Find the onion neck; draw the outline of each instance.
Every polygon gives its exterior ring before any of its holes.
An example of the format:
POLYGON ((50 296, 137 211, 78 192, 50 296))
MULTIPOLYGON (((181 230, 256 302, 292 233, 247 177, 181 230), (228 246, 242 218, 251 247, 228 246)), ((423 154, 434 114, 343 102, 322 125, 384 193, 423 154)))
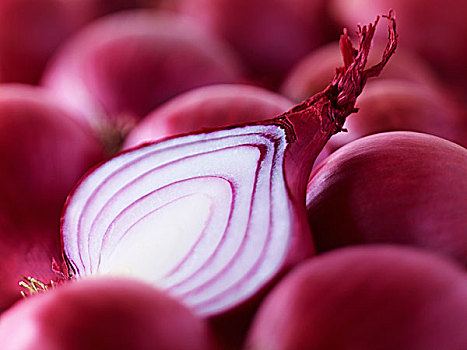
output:
POLYGON ((387 14, 389 38, 380 62, 372 67, 365 69, 379 17, 371 24, 358 28, 359 46, 358 50, 353 47, 346 30, 341 36, 340 45, 344 63, 343 67, 337 68, 335 76, 331 83, 321 92, 316 94, 277 118, 275 123, 286 129, 289 143, 285 155, 285 174, 291 195, 297 200, 304 203, 305 199, 306 186, 314 161, 332 135, 343 130, 345 119, 351 114, 357 112, 356 103, 357 97, 361 94, 368 78, 378 76, 396 49, 398 38, 394 14, 392 10, 387 14))

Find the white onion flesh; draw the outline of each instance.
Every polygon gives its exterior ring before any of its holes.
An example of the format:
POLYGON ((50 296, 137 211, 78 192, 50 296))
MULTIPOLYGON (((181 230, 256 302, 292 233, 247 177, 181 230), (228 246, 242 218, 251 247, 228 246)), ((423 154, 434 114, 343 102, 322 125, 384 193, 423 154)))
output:
POLYGON ((202 315, 212 315, 234 306, 251 296, 277 273, 285 259, 293 226, 293 214, 283 174, 283 156, 287 142, 284 130, 275 125, 257 125, 193 135, 152 144, 122 154, 108 161, 85 178, 71 196, 64 215, 62 228, 64 251, 77 277, 96 275, 128 275, 143 279, 179 298, 202 315))

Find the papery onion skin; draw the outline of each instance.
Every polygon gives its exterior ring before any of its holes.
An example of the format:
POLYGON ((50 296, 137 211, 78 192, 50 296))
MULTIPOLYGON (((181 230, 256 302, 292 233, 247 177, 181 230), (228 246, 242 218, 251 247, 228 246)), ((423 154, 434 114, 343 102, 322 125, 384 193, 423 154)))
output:
POLYGON ((47 92, 38 87, 16 84, 5 84, 0 86, 0 250, 2 261, 0 265, 0 310, 5 308, 20 297, 18 283, 22 274, 31 275, 43 279, 47 282, 55 276, 51 268, 53 258, 60 260, 61 255, 59 236, 59 219, 67 195, 85 171, 104 158, 104 149, 87 125, 80 125, 70 113, 59 106, 47 92))
POLYGON ((37 84, 40 80, 44 68, 48 60, 61 44, 87 20, 83 12, 77 7, 78 1, 56 0, 1 0, 0 5, 0 83, 15 82, 33 84, 37 84))
POLYGON ((175 135, 189 133, 199 130, 269 119, 290 109, 294 105, 291 101, 280 95, 259 87, 239 84, 218 84, 191 90, 172 99, 149 114, 130 132, 125 141, 124 148, 130 148, 142 143, 156 140, 175 135))
POLYGON ((256 315, 250 332, 245 350, 267 349, 280 350, 376 349, 381 350, 405 349, 416 350, 435 350, 439 349, 462 350, 467 342, 465 327, 467 320, 467 279, 463 270, 449 261, 419 250, 389 246, 367 246, 342 248, 311 259, 297 267, 269 294, 256 315))
POLYGON ((49 65, 42 82, 46 86, 53 91, 64 104, 86 116, 89 123, 96 128, 110 122, 112 128, 123 129, 131 127, 134 122, 144 116, 157 106, 172 97, 193 88, 215 83, 226 83, 235 82, 241 79, 241 69, 233 54, 224 43, 218 40, 188 19, 169 12, 145 10, 134 10, 114 14, 98 20, 85 28, 63 47, 49 65))
POLYGON ((205 324, 188 309, 162 292, 142 282, 130 279, 102 278, 71 283, 30 297, 18 303, 0 316, 0 347, 4 350, 86 350, 90 349, 109 350, 153 350, 179 350, 183 349, 204 350, 220 350, 205 324))
POLYGON ((307 197, 308 218, 317 249, 321 252, 347 245, 373 243, 392 243, 419 246, 450 257, 467 266, 467 177, 467 149, 446 140, 431 135, 409 132, 390 132, 368 136, 350 143, 335 152, 315 169, 308 184, 307 197))

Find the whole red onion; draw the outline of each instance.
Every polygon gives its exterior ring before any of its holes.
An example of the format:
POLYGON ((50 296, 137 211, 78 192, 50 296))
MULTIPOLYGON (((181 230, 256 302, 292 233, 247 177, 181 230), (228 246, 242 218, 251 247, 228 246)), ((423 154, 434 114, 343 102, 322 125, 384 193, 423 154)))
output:
POLYGON ((63 47, 48 67, 43 82, 65 105, 87 117, 88 122, 95 128, 108 127, 124 132, 137 120, 144 116, 158 105, 178 94, 193 88, 215 83, 239 81, 240 76, 239 67, 233 54, 224 44, 189 20, 169 12, 142 10, 122 12, 99 19, 85 28, 63 47))
POLYGON ((131 279, 109 279, 85 280, 58 287, 36 295, 31 296, 17 304, 0 316, 0 349, 5 350, 87 350, 91 349, 108 350, 180 350, 184 349, 201 350, 212 350, 219 349, 205 324, 182 305, 165 294, 149 285, 131 279))
POLYGON ((467 175, 467 149, 446 140, 431 135, 409 132, 391 132, 373 135, 351 142, 335 152, 315 169, 308 184, 307 197, 308 218, 318 252, 322 252, 345 245, 386 242, 419 246, 449 256, 467 267, 467 175))
POLYGON ((59 219, 66 197, 81 175, 104 157, 103 147, 86 124, 81 126, 69 112, 61 108, 49 94, 41 88, 24 85, 6 85, 0 85, 0 252, 2 259, 0 266, 0 311, 20 296, 17 284, 23 274, 30 274, 47 280, 54 277, 51 267, 53 256, 58 260, 61 256, 59 237, 59 219))
POLYGON ((344 350, 367 349, 390 350, 398 349, 423 350, 436 350, 440 349, 463 350, 467 342, 465 327, 467 320, 467 279, 464 271, 454 264, 424 252, 406 248, 386 246, 342 248, 308 260, 293 271, 269 294, 255 317, 248 339, 246 349, 291 350, 305 349, 310 350, 326 350, 335 349, 344 350))

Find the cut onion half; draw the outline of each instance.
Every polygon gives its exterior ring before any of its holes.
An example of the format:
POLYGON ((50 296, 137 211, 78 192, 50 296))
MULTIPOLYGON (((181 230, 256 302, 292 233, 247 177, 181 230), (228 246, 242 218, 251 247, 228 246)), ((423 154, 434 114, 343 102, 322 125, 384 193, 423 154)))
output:
POLYGON ((137 149, 112 159, 83 181, 68 205, 63 225, 65 250, 73 270, 79 276, 109 274, 138 276, 166 289, 185 300, 202 314, 210 314, 245 299, 273 275, 284 261, 293 225, 289 199, 283 176, 283 155, 286 143, 285 131, 277 127, 258 125, 179 138, 137 149))
POLYGON ((346 116, 355 111, 355 102, 367 79, 378 74, 394 51, 397 40, 393 17, 389 15, 390 39, 380 63, 366 70, 365 66, 376 23, 360 28, 360 50, 353 49, 346 33, 341 37, 345 66, 337 71, 336 77, 325 90, 280 116, 266 121, 176 137, 147 144, 121 153, 94 170, 84 178, 69 198, 62 220, 63 245, 70 272, 77 277, 96 275, 124 275, 141 278, 167 291, 189 305, 200 315, 207 317, 220 314, 249 300, 277 279, 283 272, 313 253, 313 246, 306 218, 305 196, 307 179, 314 161, 332 134, 340 131, 346 116))

